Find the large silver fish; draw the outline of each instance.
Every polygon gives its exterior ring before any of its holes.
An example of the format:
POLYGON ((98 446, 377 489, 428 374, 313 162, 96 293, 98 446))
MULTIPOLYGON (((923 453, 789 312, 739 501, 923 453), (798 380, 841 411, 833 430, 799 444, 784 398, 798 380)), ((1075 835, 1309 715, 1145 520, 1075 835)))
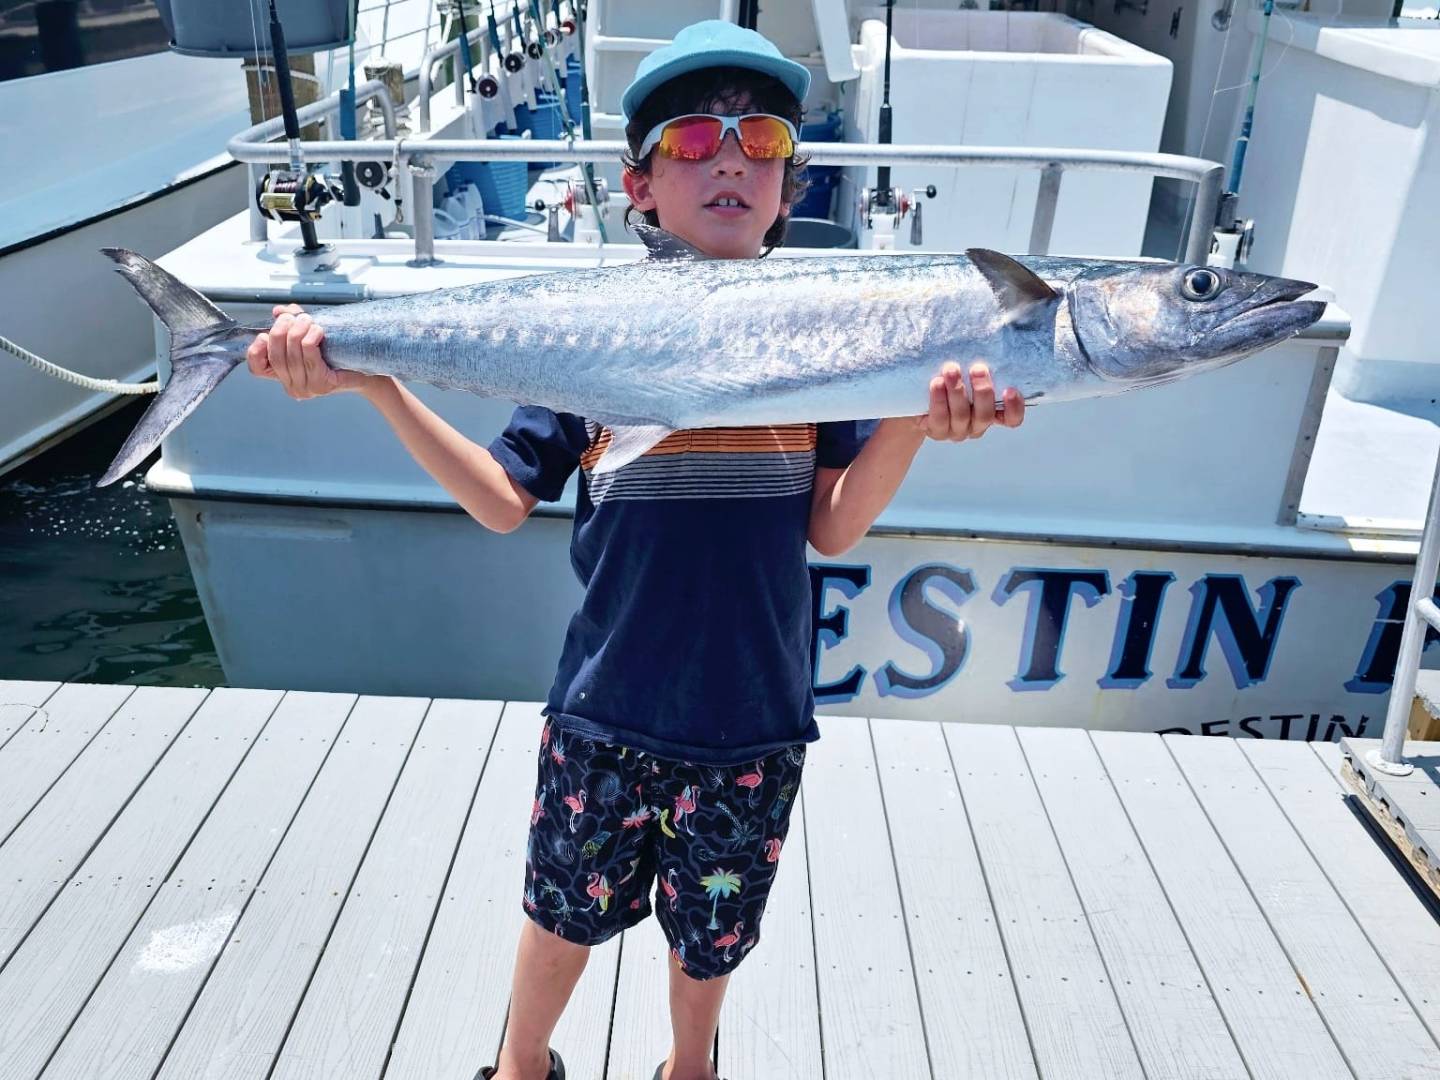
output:
MULTIPOLYGON (((1053 257, 1014 258, 979 248, 960 255, 889 255, 752 261, 710 260, 668 232, 640 229, 652 257, 635 264, 518 278, 325 309, 323 355, 332 367, 419 381, 584 415, 610 427, 613 441, 596 470, 610 472, 639 456, 674 429, 904 416, 923 411, 928 383, 946 360, 987 360, 998 387, 1015 386, 1029 404, 1117 394, 1222 366, 1294 335, 1321 317, 1325 304, 1296 300, 1315 287, 1309 283, 1202 266, 1053 257)), ((260 327, 242 327, 165 271, 127 250, 105 249, 170 331, 173 374, 99 482, 106 485, 136 466, 237 365, 260 327)))

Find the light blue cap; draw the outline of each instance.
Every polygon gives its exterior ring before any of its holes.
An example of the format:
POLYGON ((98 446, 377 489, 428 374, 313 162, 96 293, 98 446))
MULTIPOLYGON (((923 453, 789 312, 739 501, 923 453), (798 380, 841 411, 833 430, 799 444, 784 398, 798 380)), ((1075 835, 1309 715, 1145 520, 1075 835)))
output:
POLYGON ((648 95, 661 84, 680 75, 711 67, 737 67, 750 69, 775 77, 802 102, 810 85, 810 73, 804 66, 784 57, 773 43, 757 32, 723 20, 705 20, 683 28, 671 43, 647 55, 640 63, 635 78, 622 95, 622 111, 627 121, 636 113, 648 95))

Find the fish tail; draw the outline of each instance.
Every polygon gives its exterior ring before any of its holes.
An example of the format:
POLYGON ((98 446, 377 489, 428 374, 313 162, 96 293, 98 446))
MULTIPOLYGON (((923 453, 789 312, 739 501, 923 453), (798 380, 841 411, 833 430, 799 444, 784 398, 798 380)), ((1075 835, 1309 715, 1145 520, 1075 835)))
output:
POLYGON ((178 426, 243 359, 241 340, 251 335, 204 297, 143 256, 125 249, 104 247, 103 251, 170 332, 171 376, 133 430, 96 486, 106 486, 142 463, 168 433, 178 426))

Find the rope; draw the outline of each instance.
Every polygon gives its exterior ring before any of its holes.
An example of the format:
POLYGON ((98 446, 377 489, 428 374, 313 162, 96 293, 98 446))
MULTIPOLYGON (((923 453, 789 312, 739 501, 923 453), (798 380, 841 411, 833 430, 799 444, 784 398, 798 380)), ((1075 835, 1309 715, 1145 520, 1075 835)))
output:
POLYGON ((0 335, 0 347, 32 365, 42 372, 89 390, 131 395, 152 394, 160 390, 160 382, 130 383, 97 379, 69 370, 44 360, 4 337, 0 335))

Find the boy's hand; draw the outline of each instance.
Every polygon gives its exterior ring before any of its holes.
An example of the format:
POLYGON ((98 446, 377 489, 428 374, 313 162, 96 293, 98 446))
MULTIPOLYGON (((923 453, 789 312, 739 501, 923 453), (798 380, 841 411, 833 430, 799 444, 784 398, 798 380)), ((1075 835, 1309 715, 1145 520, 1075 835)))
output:
POLYGON ((995 422, 1010 428, 1019 427, 1024 419, 1025 403, 1019 391, 1012 387, 1004 391, 1001 408, 997 409, 995 390, 988 366, 983 362, 975 362, 970 369, 973 404, 967 396, 960 366, 952 361, 944 365, 942 373, 931 380, 929 412, 915 418, 916 424, 929 438, 957 442, 981 437, 995 422))
POLYGON ((276 319, 270 331, 258 335, 247 351, 247 362, 252 375, 278 380, 293 399, 303 400, 335 392, 353 391, 365 392, 388 377, 332 369, 323 359, 320 348, 324 335, 322 328, 297 305, 275 305, 272 312, 276 319))

